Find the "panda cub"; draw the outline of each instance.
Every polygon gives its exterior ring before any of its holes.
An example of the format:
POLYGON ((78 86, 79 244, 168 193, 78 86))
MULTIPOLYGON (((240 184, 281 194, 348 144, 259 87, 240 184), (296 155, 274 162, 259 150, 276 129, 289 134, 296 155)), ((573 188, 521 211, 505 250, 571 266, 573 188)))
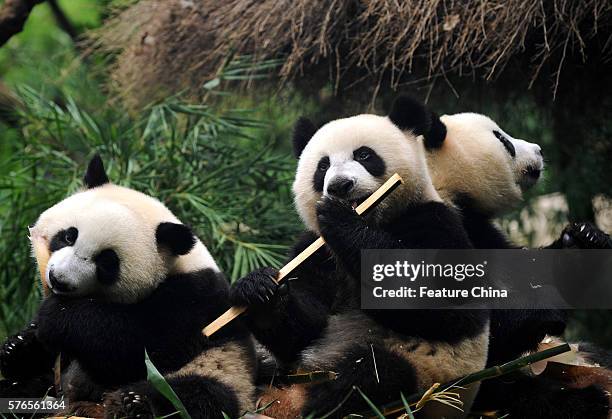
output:
POLYGON ((86 190, 76 193, 43 212, 30 233, 41 271, 49 291, 42 303, 33 323, 25 330, 10 338, 0 351, 1 374, 7 379, 0 384, 2 396, 42 397, 50 383, 39 385, 49 373, 57 356, 61 356, 61 389, 70 402, 71 412, 85 416, 126 417, 152 417, 173 413, 177 409, 146 381, 145 351, 176 393, 192 417, 221 417, 222 411, 235 418, 252 406, 254 394, 255 357, 250 334, 240 323, 234 323, 210 340, 202 336, 201 329, 229 307, 227 283, 205 246, 158 200, 136 191, 109 183, 100 156, 91 160, 85 176, 86 190))
POLYGON ((429 388, 434 382, 445 382, 481 369, 485 366, 488 340, 488 312, 475 310, 360 310, 359 305, 360 273, 360 253, 362 249, 441 248, 470 248, 471 244, 462 226, 461 218, 452 208, 444 204, 432 185, 420 136, 428 134, 423 129, 427 113, 424 107, 417 112, 404 108, 401 101, 396 103, 389 116, 361 115, 333 121, 316 130, 304 120, 297 124, 293 146, 299 160, 293 188, 297 210, 310 232, 295 245, 294 253, 300 252, 318 233, 326 240, 326 246, 294 271, 288 285, 278 288, 272 278, 278 273, 271 267, 256 271, 236 283, 231 292, 232 303, 250 307, 245 319, 255 335, 285 367, 309 371, 322 370, 335 371, 338 375, 334 381, 307 385, 305 392, 292 401, 304 415, 309 413, 326 414, 342 403, 336 414, 355 413, 368 407, 358 394, 348 394, 357 385, 377 406, 400 398, 400 392, 408 394, 429 388), (358 216, 353 209, 395 172, 401 175, 406 182, 365 217, 358 216))

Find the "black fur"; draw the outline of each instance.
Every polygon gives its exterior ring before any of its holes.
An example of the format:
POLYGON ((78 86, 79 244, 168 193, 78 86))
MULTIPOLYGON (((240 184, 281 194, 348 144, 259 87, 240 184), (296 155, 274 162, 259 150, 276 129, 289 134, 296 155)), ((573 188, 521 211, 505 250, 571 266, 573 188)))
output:
MULTIPOLYGON (((562 310, 522 309, 503 310, 499 309, 491 311, 491 317, 489 351, 487 366, 493 366, 502 364, 520 357, 526 352, 537 350, 539 344, 546 335, 559 336, 564 332, 567 321, 567 313, 562 310)), ((489 386, 488 382, 482 385, 489 386)))
MULTIPOLYGON (((569 390, 563 393, 557 388, 558 384, 545 380, 541 377, 528 377, 519 374, 514 380, 504 377, 487 380, 482 383, 474 405, 475 410, 507 408, 517 417, 559 418, 602 417, 607 416, 588 416, 601 409, 597 405, 603 398, 601 389, 595 387, 582 390, 569 390), (600 400, 595 405, 591 404, 593 397, 600 400), (593 396, 597 391, 601 394, 593 396), (580 405, 582 410, 576 410, 580 405)), ((490 338, 487 367, 499 365, 517 358, 529 351, 535 351, 545 335, 559 336, 565 331, 568 313, 563 310, 545 310, 525 309, 503 310, 491 310, 490 338)), ((477 210, 469 197, 464 196, 457 200, 462 211, 464 226, 475 248, 488 249, 505 249, 518 248, 493 224, 492 216, 477 210)), ((560 238, 547 248, 581 247, 606 248, 605 233, 590 225, 581 230, 583 223, 566 227, 560 238)))
POLYGON ((111 284, 115 282, 119 279, 120 265, 120 260, 116 252, 111 249, 105 249, 95 256, 96 272, 97 279, 103 284, 111 284))
POLYGON ((293 130, 293 145, 294 157, 299 158, 303 150, 315 133, 316 133, 317 129, 313 122, 305 117, 300 117, 296 123, 293 130))
MULTIPOLYGON (((303 264, 293 271, 280 287, 273 283, 270 277, 276 277, 278 273, 275 269, 265 268, 254 271, 235 283, 230 292, 230 298, 233 304, 241 306, 248 305, 249 309, 244 316, 245 321, 259 342, 266 346, 284 366, 289 365, 296 360, 299 353, 311 342, 320 336, 325 327, 334 302, 337 283, 335 272, 335 264, 328 249, 324 247, 316 252, 309 260, 313 264, 303 264), (268 301, 269 290, 278 290, 268 301)), ((317 237, 312 233, 305 233, 301 239, 294 247, 291 258, 307 247, 317 237)))
POLYGON ((108 177, 105 171, 103 163, 101 158, 99 154, 96 154, 90 161, 84 177, 84 183, 89 189, 103 185, 110 182, 108 177))
POLYGON ((324 185, 325 175, 329 167, 330 163, 329 157, 326 156, 321 158, 317 166, 317 169, 314 174, 313 179, 313 187, 316 192, 322 192, 324 185))
POLYGON ((78 237, 78 230, 74 227, 69 227, 71 228, 61 230, 54 235, 50 241, 49 246, 50 252, 54 252, 68 246, 73 246, 78 237))
POLYGON ((196 243, 196 238, 190 228, 182 224, 167 222, 161 222, 156 229, 156 238, 158 246, 167 248, 172 254, 178 256, 188 254, 196 243))
MULTIPOLYGON (((343 356, 343 360, 338 364, 337 369, 340 373, 336 380, 329 381, 309 386, 306 405, 303 410, 304 414, 316 413, 315 417, 320 417, 336 408, 340 401, 338 397, 352 393, 348 399, 344 402, 338 412, 352 412, 371 411, 365 399, 352 386, 357 386, 364 394, 379 406, 400 399, 400 392, 407 396, 414 393, 418 390, 416 372, 413 367, 402 358, 386 349, 383 345, 371 345, 367 341, 362 344, 353 347, 343 356), (376 362, 375 368, 372 353, 373 351, 376 362)), ((342 413, 337 416, 342 418, 342 413)))
POLYGON ((503 380, 496 380, 498 384, 494 387, 482 385, 478 396, 480 407, 497 410, 504 405, 504 412, 509 412, 509 417, 525 419, 541 419, 545 418, 556 419, 607 419, 609 410, 609 397, 600 387, 593 385, 583 388, 569 388, 565 383, 539 376, 531 377, 520 373, 503 377, 503 380))
POLYGON ((423 135, 425 139, 425 144, 427 148, 439 148, 442 144, 446 136, 446 128, 437 115, 432 112, 421 102, 409 96, 401 95, 394 102, 389 113, 390 120, 399 128, 404 131, 408 130, 417 135, 423 135))
POLYGON ((0 380, 0 396, 4 398, 12 398, 28 396, 28 397, 41 399, 46 396, 55 396, 54 379, 53 373, 50 371, 47 373, 38 375, 33 377, 16 379, 6 379, 0 380))
POLYGON ((317 217, 320 230, 327 243, 334 249, 334 254, 344 263, 344 267, 355 278, 360 279, 360 253, 362 249, 467 248, 471 247, 470 241, 461 226, 461 219, 458 214, 442 203, 432 202, 407 207, 392 220, 387 220, 378 228, 369 225, 369 221, 358 215, 346 201, 325 197, 317 204, 317 217))
MULTIPOLYGON (((239 409, 239 403, 232 389, 220 382, 210 377, 206 378, 190 375, 186 375, 181 377, 169 378, 168 383, 180 398, 186 410, 192 418, 222 418, 222 411, 232 418, 238 418, 242 413, 239 409)), ((107 406, 106 417, 111 418, 133 417, 150 418, 159 417, 177 410, 160 392, 144 381, 129 385, 106 396, 104 401, 107 406)))
POLYGON ((431 117, 431 126, 429 132, 425 136, 425 147, 428 149, 433 149, 440 148, 443 144, 447 134, 447 129, 444 124, 436 114, 432 112, 431 117))
MULTIPOLYGON (((207 349, 220 346, 232 341, 249 348, 248 332, 239 321, 235 321, 218 332, 209 340, 200 331, 229 307, 227 282, 219 273, 208 269, 198 272, 170 276, 145 300, 132 304, 112 303, 89 298, 81 299, 69 298, 52 294, 43 301, 37 316, 38 327, 30 344, 27 360, 20 358, 9 369, 20 370, 36 359, 53 359, 61 352, 63 361, 77 361, 84 372, 103 388, 116 388, 121 387, 121 391, 133 391, 124 385, 147 379, 144 358, 145 348, 156 367, 163 375, 177 370, 207 349)), ((181 386, 181 379, 176 384, 175 391, 183 402, 197 403, 215 405, 216 413, 209 417, 218 417, 223 407, 235 411, 233 390, 212 383, 206 378, 184 377, 187 385, 181 386), (199 400, 210 393, 220 398, 212 400, 199 400)), ((155 413, 166 414, 174 412, 154 403, 155 413)), ((255 371, 254 355, 253 361, 245 375, 255 371)), ((121 405, 118 411, 126 411, 127 405, 121 405)), ((202 412, 190 411, 197 417, 202 412)))
MULTIPOLYGON (((467 248, 471 247, 470 241, 461 226, 461 217, 443 203, 431 202, 408 207, 393 220, 388 220, 379 228, 368 225, 368 221, 357 214, 346 202, 334 199, 324 198, 317 207, 318 221, 321 233, 343 267, 353 278, 361 279, 361 249, 392 249, 467 248)), ((390 329, 411 336, 417 336, 428 339, 453 343, 463 338, 475 336, 482 332, 482 327, 487 318, 486 312, 475 310, 447 310, 410 311, 409 316, 418 316, 419 322, 406 321, 405 312, 393 310, 368 310, 367 314, 390 329), (454 329, 440 328, 438 324, 455 324, 454 329)))
POLYGON ((511 156, 514 158, 516 157, 516 151, 514 146, 512 142, 504 136, 501 132, 494 130, 493 133, 497 139, 501 142, 511 156))
POLYGON ((354 151, 353 154, 354 160, 360 163, 372 176, 376 177, 380 177, 384 175, 386 166, 384 162, 381 158, 375 151, 368 147, 364 146, 354 151))
POLYGON ((224 280, 211 269, 195 273, 168 277, 149 298, 134 304, 112 303, 89 299, 80 299, 51 295, 44 300, 39 311, 37 337, 51 353, 61 352, 73 359, 78 359, 83 368, 98 382, 109 385, 134 381, 145 377, 144 353, 145 347, 156 366, 162 373, 175 370, 185 364, 204 349, 224 342, 231 332, 237 338, 245 336, 238 323, 225 328, 216 335, 214 340, 207 340, 201 333, 202 328, 224 311, 228 307, 227 288, 224 280))
MULTIPOLYGON (((297 359, 300 350, 316 342, 316 338, 322 335, 331 314, 348 312, 359 308, 358 292, 360 277, 360 249, 437 248, 470 248, 470 243, 461 226, 461 220, 455 212, 441 203, 434 202, 407 207, 393 218, 380 225, 374 224, 372 218, 358 216, 348 203, 334 199, 324 198, 317 207, 318 223, 327 245, 290 275, 297 278, 290 284, 288 294, 283 298, 273 298, 249 307, 248 323, 257 338, 281 361, 290 362, 297 359)), ((377 366, 382 378, 379 386, 371 364, 371 349, 367 341, 350 347, 348 355, 332 369, 339 374, 338 379, 327 383, 311 385, 304 414, 311 411, 322 414, 334 407, 350 392, 353 385, 359 386, 377 405, 399 398, 399 392, 412 393, 416 387, 414 370, 408 362, 390 353, 382 346, 375 346, 377 366), (354 361, 363 358, 363 367, 354 361)), ((487 313, 467 310, 446 311, 440 310, 423 311, 418 314, 419 322, 408 321, 402 314, 392 310, 365 312, 380 325, 406 336, 450 342, 482 333, 487 321, 487 313), (441 328, 446 324, 452 324, 454 328, 441 328), (416 323, 427 325, 420 328, 416 323)), ((250 280, 269 282, 267 275, 252 274, 234 285, 232 295, 268 287, 245 285, 250 280)), ((354 394, 340 410, 341 414, 349 413, 367 406, 358 394, 354 394)), ((316 237, 311 233, 307 243, 316 237)), ((243 295, 241 302, 248 301, 243 295)))
POLYGON ((35 377, 43 373, 50 373, 55 359, 53 356, 45 352, 42 345, 36 337, 37 324, 33 322, 22 331, 8 338, 4 343, 0 349, 0 373, 3 377, 12 381, 21 380, 35 377))
MULTIPOLYGON (((230 299, 239 306, 249 301, 256 301, 244 316, 245 320, 257 339, 273 353, 278 360, 287 365, 295 361, 298 353, 321 334, 327 322, 327 318, 332 310, 338 283, 335 262, 328 247, 324 246, 308 259, 310 263, 299 265, 284 282, 287 286, 285 294, 282 298, 274 298, 270 300, 271 304, 258 304, 255 297, 248 297, 250 290, 267 289, 270 285, 270 275, 277 276, 277 270, 255 271, 235 283, 230 292, 230 299), (265 284, 258 285, 261 281, 265 284)), ((291 259, 307 247, 317 237, 314 233, 308 232, 303 234, 291 251, 289 259, 291 259)))

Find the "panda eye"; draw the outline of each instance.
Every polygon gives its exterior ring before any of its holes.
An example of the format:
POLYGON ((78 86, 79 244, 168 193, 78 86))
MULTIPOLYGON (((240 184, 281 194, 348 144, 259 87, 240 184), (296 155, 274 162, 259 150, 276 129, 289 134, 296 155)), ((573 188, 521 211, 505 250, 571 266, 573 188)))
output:
POLYGON ((329 159, 326 157, 319 161, 317 168, 317 170, 322 172, 326 171, 329 167, 330 166, 329 159))
POLYGON ((360 151, 357 156, 357 160, 362 161, 364 161, 370 158, 371 154, 367 151, 360 151))
POLYGON ((70 227, 65 231, 64 236, 64 241, 69 245, 74 245, 78 237, 78 230, 74 227, 70 227))
POLYGON ((361 147, 359 148, 353 152, 353 156, 356 161, 363 162, 368 160, 375 154, 370 148, 366 147, 361 147))
POLYGON ((503 134, 498 131, 494 130, 493 133, 497 139, 501 141, 501 142, 508 152, 513 158, 516 156, 516 151, 514 146, 511 141, 506 138, 503 134))

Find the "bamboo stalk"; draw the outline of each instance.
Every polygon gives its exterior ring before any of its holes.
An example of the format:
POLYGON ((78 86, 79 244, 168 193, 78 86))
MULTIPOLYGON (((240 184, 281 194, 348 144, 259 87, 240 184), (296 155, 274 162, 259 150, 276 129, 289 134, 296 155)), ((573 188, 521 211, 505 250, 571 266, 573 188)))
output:
MULTIPOLYGON (((357 214, 363 215, 373 208, 392 192, 396 187, 400 185, 403 181, 399 174, 395 173, 386 182, 355 209, 357 214)), ((324 239, 320 237, 316 240, 293 259, 279 270, 279 274, 275 281, 280 282, 286 277, 296 268, 325 244, 324 239)), ((233 306, 203 329, 203 334, 209 337, 224 326, 246 311, 247 307, 241 307, 233 306)))
MULTIPOLYGON (((435 392, 437 393, 455 386, 466 386, 481 381, 501 376, 525 367, 533 363, 570 351, 571 347, 567 343, 549 349, 531 354, 506 363, 501 365, 495 366, 470 374, 459 379, 439 386, 435 392)), ((405 411, 405 407, 403 401, 397 401, 381 406, 380 411, 386 416, 405 411)), ((416 393, 406 398, 406 400, 411 406, 417 403, 429 389, 416 393)), ((370 414, 362 415, 367 418, 370 414)))

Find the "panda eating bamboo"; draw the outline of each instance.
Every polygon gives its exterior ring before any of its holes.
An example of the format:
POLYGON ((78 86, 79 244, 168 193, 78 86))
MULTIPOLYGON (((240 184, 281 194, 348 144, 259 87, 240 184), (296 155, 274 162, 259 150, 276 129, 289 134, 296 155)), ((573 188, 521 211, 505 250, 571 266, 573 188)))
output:
POLYGON ((109 183, 100 158, 96 155, 90 163, 85 176, 86 190, 76 193, 43 212, 31 231, 31 237, 44 282, 49 291, 30 327, 9 338, 0 351, 0 368, 5 380, 0 383, 0 396, 42 397, 52 383, 48 378, 57 355, 61 354, 61 388, 69 401, 70 413, 99 417, 151 417, 175 413, 177 409, 146 380, 145 351, 176 393, 190 415, 195 418, 222 417, 222 411, 235 418, 252 406, 254 394, 255 359, 251 336, 238 321, 210 340, 201 335, 202 327, 228 308, 228 285, 204 244, 159 201, 142 193, 109 183))
MULTIPOLYGON (((397 161, 408 154, 403 164, 408 164, 412 151, 405 150, 416 135, 423 135, 427 165, 432 184, 444 201, 460 210, 463 224, 471 243, 478 248, 509 248, 514 247, 493 224, 493 218, 520 203, 524 191, 536 183, 543 169, 542 151, 538 145, 510 137, 492 120, 483 115, 467 113, 438 117, 418 102, 408 97, 399 97, 384 125, 382 117, 362 115, 329 123, 319 130, 308 120, 299 119, 294 131, 294 147, 299 163, 294 186, 296 206, 307 226, 314 231, 321 231, 326 240, 326 231, 318 228, 317 200, 323 195, 343 194, 351 207, 360 199, 357 184, 376 183, 376 177, 390 174, 387 162, 397 171, 397 161), (391 133, 400 128, 406 137, 391 140, 391 133), (353 182, 334 182, 338 175, 353 182)), ((268 268, 254 272, 236 284, 232 292, 233 303, 250 306, 247 320, 258 340, 272 352, 282 368, 311 370, 315 367, 333 369, 338 365, 303 361, 307 359, 326 358, 325 349, 351 360, 355 355, 350 351, 337 349, 349 340, 346 329, 371 326, 370 319, 341 324, 336 313, 343 313, 347 292, 336 270, 347 269, 343 247, 330 247, 316 254, 306 268, 299 268, 292 275, 294 280, 278 288, 272 280, 277 271, 268 268), (329 346, 317 352, 311 348, 327 338, 329 346), (337 333, 332 336, 326 331, 334 327, 337 333)), ((495 365, 517 358, 527 351, 535 350, 545 334, 561 334, 565 325, 564 313, 553 310, 494 310, 492 316, 491 345, 487 365, 495 365)), ((525 396, 535 386, 544 395, 528 401, 543 405, 564 398, 570 403, 579 404, 597 416, 607 411, 607 398, 600 389, 591 387, 581 391, 558 392, 558 386, 547 387, 543 381, 523 377, 518 385, 507 384, 499 387, 490 382, 482 385, 502 396, 491 400, 499 408, 510 403, 524 413, 525 396)), ((312 398, 327 398, 328 393, 311 388, 293 388, 270 392, 268 399, 279 398, 286 405, 275 408, 278 415, 285 417, 317 407, 312 398)), ((572 224, 551 247, 610 248, 610 238, 589 224, 572 224)), ((343 237, 349 249, 354 237, 367 236, 357 230, 364 223, 347 212, 332 221, 337 236, 343 237)), ((413 171, 406 180, 419 186, 401 197, 408 206, 428 195, 429 189, 420 183, 422 170, 415 176, 413 171)), ((292 253, 296 254, 313 240, 314 234, 311 230, 296 244, 292 253)), ((424 239, 411 242, 417 247, 427 244, 436 247, 440 245, 424 239)), ((394 219, 392 212, 384 212, 383 223, 394 219)), ((379 247, 383 242, 375 240, 367 246, 379 247)), ((563 407, 564 403, 550 413, 552 418, 563 407)), ((389 229, 402 230, 403 221, 389 229)), ((442 326, 441 334, 454 332, 442 326)))
MULTIPOLYGON (((270 268, 257 271, 235 284, 231 296, 234 304, 250 306, 245 318, 256 336, 286 366, 310 371, 323 370, 338 373, 336 380, 307 386, 303 394, 292 394, 301 414, 323 415, 342 405, 334 414, 341 415, 367 409, 367 403, 355 392, 348 396, 355 385, 377 406, 398 399, 401 392, 408 394, 429 388, 434 382, 445 382, 482 369, 486 361, 489 332, 488 312, 476 310, 374 310, 365 312, 359 309, 360 253, 361 249, 442 248, 470 248, 471 244, 457 212, 442 201, 431 181, 421 136, 427 134, 422 119, 425 115, 394 109, 389 116, 363 115, 332 121, 313 133, 304 120, 298 124, 294 144, 299 161, 293 188, 298 212, 310 231, 295 247, 296 253, 307 245, 316 233, 320 233, 327 245, 295 270, 286 292, 271 279, 277 272, 270 268), (393 173, 398 173, 405 182, 363 219, 352 209, 381 185, 393 173)), ((464 394, 465 405, 469 408, 471 393, 464 394)), ((449 407, 446 416, 457 412, 449 407)))

